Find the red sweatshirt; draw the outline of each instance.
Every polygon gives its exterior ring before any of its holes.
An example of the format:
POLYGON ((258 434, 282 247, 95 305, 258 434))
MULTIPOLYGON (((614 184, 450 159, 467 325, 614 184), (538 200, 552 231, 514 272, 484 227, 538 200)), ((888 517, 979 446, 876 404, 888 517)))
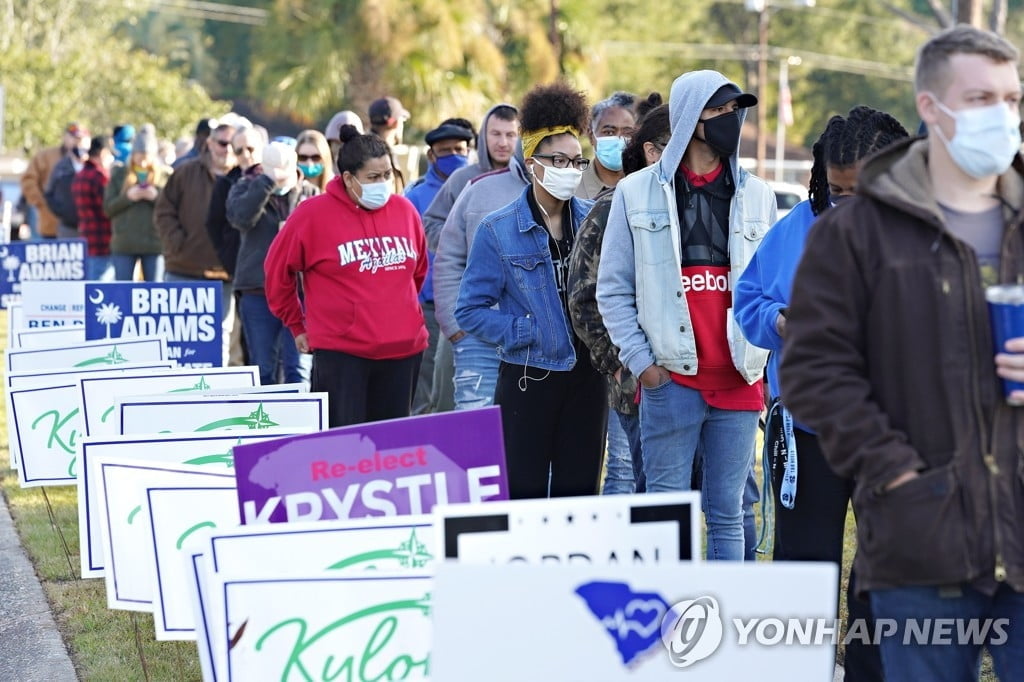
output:
POLYGON ((270 309, 296 336, 307 332, 310 348, 339 351, 368 359, 392 359, 409 357, 426 349, 428 334, 417 296, 425 278, 428 265, 425 237, 418 213, 411 203, 402 196, 392 195, 384 207, 370 212, 350 199, 339 177, 329 183, 324 194, 308 199, 297 206, 271 244, 265 263, 265 291, 270 309), (298 276, 301 272, 304 303, 298 297, 298 276))

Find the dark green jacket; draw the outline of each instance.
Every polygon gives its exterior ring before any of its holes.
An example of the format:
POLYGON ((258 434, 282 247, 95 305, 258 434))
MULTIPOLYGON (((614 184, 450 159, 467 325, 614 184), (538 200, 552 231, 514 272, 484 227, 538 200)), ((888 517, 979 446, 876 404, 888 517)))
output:
MULTIPOLYGON (((161 244, 155 228, 153 217, 155 201, 140 200, 134 202, 127 198, 123 190, 125 180, 129 171, 127 165, 119 164, 111 170, 111 176, 104 195, 104 209, 111 221, 112 231, 111 254, 148 255, 161 253, 161 244)), ((153 172, 152 185, 162 191, 170 171, 164 168, 159 168, 153 172)))

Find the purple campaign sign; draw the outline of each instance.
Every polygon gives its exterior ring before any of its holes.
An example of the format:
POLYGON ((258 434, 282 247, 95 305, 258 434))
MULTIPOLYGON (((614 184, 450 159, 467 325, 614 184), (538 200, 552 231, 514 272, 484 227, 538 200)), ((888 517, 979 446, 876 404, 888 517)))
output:
POLYGON ((428 513, 435 504, 507 500, 508 494, 500 408, 493 408, 437 414, 337 428, 315 433, 235 446, 233 450, 242 524, 351 518, 428 513))

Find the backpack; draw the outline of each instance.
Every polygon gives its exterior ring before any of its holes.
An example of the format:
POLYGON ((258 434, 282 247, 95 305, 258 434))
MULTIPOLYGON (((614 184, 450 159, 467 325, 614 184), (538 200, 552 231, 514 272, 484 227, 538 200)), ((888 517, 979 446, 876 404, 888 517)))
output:
POLYGON ((69 157, 65 157, 58 162, 48 180, 44 195, 47 206, 62 224, 70 228, 77 229, 78 219, 71 187, 76 171, 69 157))

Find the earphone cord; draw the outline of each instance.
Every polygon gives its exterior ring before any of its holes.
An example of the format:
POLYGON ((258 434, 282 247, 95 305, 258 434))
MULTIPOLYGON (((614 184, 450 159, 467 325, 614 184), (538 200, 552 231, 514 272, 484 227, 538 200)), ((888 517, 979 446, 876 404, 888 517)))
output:
POLYGON ((518 386, 521 392, 526 392, 527 390, 529 381, 539 382, 545 380, 550 374, 550 370, 546 370, 543 377, 537 378, 529 377, 527 373, 528 371, 528 364, 530 351, 530 347, 528 345, 526 359, 524 366, 524 371, 518 382, 518 386))

